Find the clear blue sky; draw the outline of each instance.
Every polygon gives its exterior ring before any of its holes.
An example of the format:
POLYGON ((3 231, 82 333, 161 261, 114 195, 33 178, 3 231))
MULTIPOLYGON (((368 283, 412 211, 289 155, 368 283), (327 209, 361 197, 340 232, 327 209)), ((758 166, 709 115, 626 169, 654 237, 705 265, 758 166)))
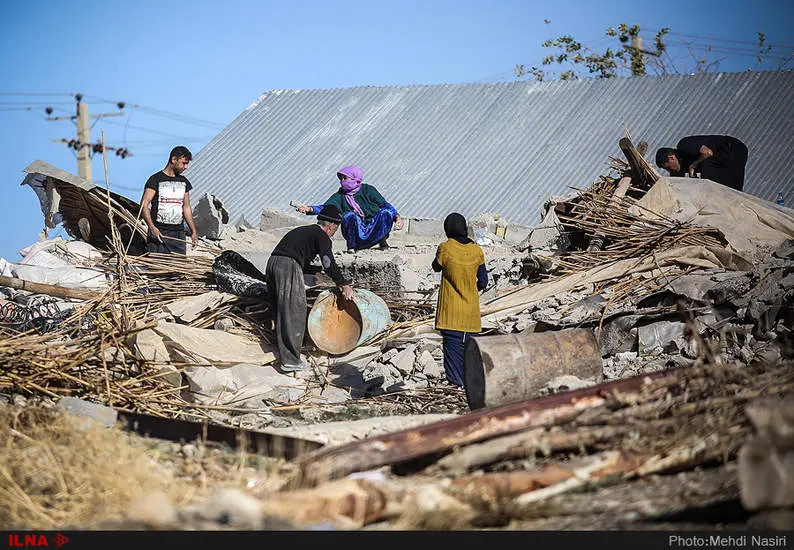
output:
MULTIPOLYGON (((183 143, 195 153, 265 90, 509 81, 517 64, 536 65, 550 52, 540 46, 543 41, 566 33, 596 48, 619 45, 618 40, 604 37, 604 29, 623 22, 640 25, 647 45, 660 27, 671 27, 670 50, 684 67, 690 59, 684 42, 704 43, 698 37, 713 38, 722 71, 741 71, 755 66, 751 53, 759 31, 765 31, 768 43, 790 49, 794 43, 794 2, 787 0, 700 2, 668 0, 662 2, 559 0, 547 3, 524 0, 262 0, 127 1, 93 2, 27 0, 5 4, 0 24, 0 177, 4 192, 0 201, 0 257, 19 262, 18 250, 37 241, 44 222, 35 194, 28 186, 21 187, 22 169, 38 158, 77 174, 75 152, 51 139, 75 138, 74 123, 45 121, 44 106, 52 105, 55 117, 74 114, 74 93, 84 94, 92 114, 118 112, 114 102, 126 101, 125 115, 97 120, 91 132, 93 143, 104 129, 107 146, 127 147, 134 155, 123 160, 111 153, 108 158, 111 189, 138 201, 146 178, 163 167, 170 148, 183 143)), ((102 156, 93 156, 93 179, 104 184, 102 156)))

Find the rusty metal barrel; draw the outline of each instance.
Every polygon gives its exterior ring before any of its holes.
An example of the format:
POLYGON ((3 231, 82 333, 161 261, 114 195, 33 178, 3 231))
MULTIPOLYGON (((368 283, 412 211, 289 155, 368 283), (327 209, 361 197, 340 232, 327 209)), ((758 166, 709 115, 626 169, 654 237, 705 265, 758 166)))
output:
POLYGON ((324 291, 319 294, 308 316, 308 331, 312 340, 317 347, 333 355, 341 355, 349 352, 361 345, 386 328, 390 322, 390 313, 387 305, 383 299, 366 289, 354 289, 353 300, 345 300, 338 296, 338 291, 324 291))
POLYGON ((602 376, 602 361, 599 347, 592 331, 585 328, 535 333, 474 337, 466 345, 464 355, 464 383, 469 406, 472 410, 499 406, 528 400, 539 396, 541 390, 551 381, 560 376, 571 375, 582 379, 602 376))

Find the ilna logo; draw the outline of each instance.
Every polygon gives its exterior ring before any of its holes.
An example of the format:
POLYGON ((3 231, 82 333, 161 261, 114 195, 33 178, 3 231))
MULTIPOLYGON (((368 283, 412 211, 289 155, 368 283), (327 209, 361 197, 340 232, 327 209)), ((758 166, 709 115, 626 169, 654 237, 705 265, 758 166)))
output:
POLYGON ((41 547, 48 547, 52 546, 58 548, 67 543, 69 539, 61 533, 57 533, 51 536, 49 540, 45 534, 14 534, 9 534, 8 545, 12 548, 41 547))

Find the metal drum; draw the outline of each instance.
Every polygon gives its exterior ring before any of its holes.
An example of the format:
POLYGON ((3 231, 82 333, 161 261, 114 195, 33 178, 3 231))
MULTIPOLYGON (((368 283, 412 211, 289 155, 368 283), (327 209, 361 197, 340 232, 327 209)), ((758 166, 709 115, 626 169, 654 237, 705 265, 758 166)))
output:
POLYGON ((312 340, 317 347, 333 355, 345 354, 366 342, 386 328, 390 322, 390 312, 384 300, 367 289, 354 289, 353 300, 343 300, 337 291, 324 291, 318 295, 308 317, 308 331, 312 340))
POLYGON ((596 378, 600 380, 603 366, 599 347, 592 331, 585 329, 575 329, 537 333, 474 337, 467 343, 464 354, 464 383, 469 406, 473 410, 485 407, 489 408, 528 400, 537 397, 546 384, 559 376, 570 375, 582 378, 596 378))

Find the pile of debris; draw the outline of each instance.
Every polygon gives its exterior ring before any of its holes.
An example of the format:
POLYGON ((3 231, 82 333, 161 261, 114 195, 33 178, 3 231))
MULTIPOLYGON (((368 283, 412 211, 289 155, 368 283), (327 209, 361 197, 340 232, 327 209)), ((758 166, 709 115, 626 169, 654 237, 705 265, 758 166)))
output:
MULTIPOLYGON (((612 160, 618 177, 604 176, 589 188, 549 200, 539 225, 524 231, 491 212, 470 219, 471 236, 484 247, 491 283, 481 297, 482 337, 512 335, 516 338, 586 329, 594 333, 603 368, 598 376, 553 376, 517 403, 471 412, 465 392, 445 382, 441 341, 432 324, 439 278, 429 267, 443 231, 425 219, 390 238, 393 249, 339 254, 339 263, 361 288, 370 288, 389 305, 391 325, 346 355, 331 355, 306 342, 311 372, 286 375, 276 371, 271 318, 259 280, 270 251, 287 229, 307 222, 305 216, 267 211, 259 230, 243 219, 232 226, 219 198, 208 196, 196 205, 206 226, 200 246, 181 260, 165 255, 135 255, 130 247, 139 223, 121 198, 104 205, 120 215, 105 225, 108 244, 55 240, 34 244, 19 264, 0 260, 0 363, 0 391, 15 401, 52 403, 67 396, 97 402, 151 424, 197 420, 211 426, 236 428, 254 441, 304 441, 304 453, 287 456, 268 442, 256 451, 295 460, 298 471, 292 482, 256 502, 257 517, 283 517, 305 528, 325 521, 338 528, 464 528, 468 527, 555 528, 653 528, 687 520, 702 526, 713 507, 727 506, 728 524, 747 525, 750 510, 791 507, 793 468, 774 469, 769 460, 791 465, 792 404, 784 399, 794 389, 794 212, 708 181, 660 177, 621 139, 629 163, 612 160), (219 269, 219 258, 231 259, 230 250, 253 284, 248 292, 230 292, 219 269), (583 489, 595 492, 604 505, 595 510, 583 489)), ((61 215, 67 228, 81 228, 75 213, 52 201, 53 193, 98 195, 98 189, 70 189, 62 174, 40 165, 34 178, 46 217, 61 215)), ((320 274, 307 290, 310 304, 332 284, 320 274)), ((790 514, 756 522, 792 521, 790 514)))

